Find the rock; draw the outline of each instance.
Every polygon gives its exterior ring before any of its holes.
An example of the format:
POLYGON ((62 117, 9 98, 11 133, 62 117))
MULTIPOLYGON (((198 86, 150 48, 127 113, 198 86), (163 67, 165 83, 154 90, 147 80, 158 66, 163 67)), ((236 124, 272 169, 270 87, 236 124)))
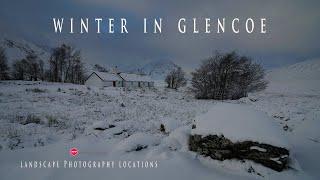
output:
POLYGON ((194 134, 196 135, 190 135, 189 140, 189 149, 202 155, 212 157, 210 158, 222 161, 228 159, 237 159, 242 160, 247 159, 263 165, 272 169, 280 172, 288 167, 289 156, 289 152, 286 148, 278 147, 272 145, 266 144, 250 141, 236 142, 234 143, 222 135, 221 136, 215 135, 210 135, 203 137, 200 135, 194 134))
POLYGON ((102 131, 116 127, 115 126, 115 125, 107 123, 106 121, 100 121, 102 122, 98 122, 93 125, 93 129, 96 130, 102 131))
POLYGON ((113 134, 115 135, 120 135, 128 131, 125 129, 119 132, 113 134))
POLYGON ((95 129, 94 127, 94 130, 98 130, 103 131, 107 129, 107 128, 96 127, 95 129))
POLYGON ((135 150, 136 151, 140 151, 147 148, 149 146, 145 145, 142 145, 138 144, 135 150))
POLYGON ((30 114, 29 114, 24 122, 20 123, 23 125, 31 124, 32 123, 37 124, 41 124, 41 119, 38 117, 34 115, 30 114))
POLYGON ((112 128, 117 127, 115 125, 111 124, 110 123, 109 128, 112 128))
POLYGON ((162 123, 160 126, 160 131, 164 133, 166 132, 165 127, 162 123))

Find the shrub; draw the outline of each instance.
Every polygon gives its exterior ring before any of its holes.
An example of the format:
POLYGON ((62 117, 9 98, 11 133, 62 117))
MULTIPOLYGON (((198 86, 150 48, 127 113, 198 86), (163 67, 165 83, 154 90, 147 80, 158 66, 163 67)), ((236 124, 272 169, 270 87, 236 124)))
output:
POLYGON ((263 68, 258 64, 252 62, 251 58, 244 56, 240 56, 234 52, 229 53, 221 54, 217 52, 214 56, 208 59, 204 60, 202 64, 196 71, 192 73, 192 90, 197 98, 202 99, 217 99, 221 100, 226 99, 238 99, 247 96, 248 92, 253 92, 265 89, 267 84, 264 78, 265 73, 263 68))
POLYGON ((46 117, 48 121, 48 126, 50 127, 54 127, 58 126, 59 122, 56 117, 52 116, 48 116, 46 117))
POLYGON ((181 67, 177 67, 179 68, 173 70, 166 76, 165 81, 167 84, 167 86, 168 88, 177 89, 180 87, 186 86, 187 82, 185 78, 185 74, 182 70, 181 67))
POLYGON ((21 135, 18 130, 19 129, 17 129, 13 127, 9 127, 7 130, 7 136, 8 140, 7 147, 11 150, 17 149, 19 148, 23 148, 22 144, 21 135))

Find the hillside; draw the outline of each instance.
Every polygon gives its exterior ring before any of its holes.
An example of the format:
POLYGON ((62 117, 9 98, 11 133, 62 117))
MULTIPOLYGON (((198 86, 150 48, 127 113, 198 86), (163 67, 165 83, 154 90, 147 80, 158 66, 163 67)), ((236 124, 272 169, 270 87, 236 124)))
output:
POLYGON ((170 60, 157 60, 159 61, 154 61, 144 65, 141 70, 144 74, 148 75, 153 79, 157 80, 161 80, 165 79, 166 75, 171 71, 174 69, 176 69, 178 66, 170 60))
POLYGON ((319 95, 320 91, 320 59, 315 59, 313 60, 309 60, 298 63, 285 67, 274 69, 269 72, 266 77, 270 82, 267 92, 278 92, 294 94, 308 94, 319 95))
POLYGON ((45 62, 49 59, 50 55, 49 49, 41 47, 31 42, 21 39, 10 38, 2 37, 4 38, 0 38, 0 47, 1 45, 4 49, 5 48, 6 55, 8 59, 9 64, 13 63, 16 60, 20 60, 26 57, 27 54, 32 52, 36 54, 41 59, 45 62))

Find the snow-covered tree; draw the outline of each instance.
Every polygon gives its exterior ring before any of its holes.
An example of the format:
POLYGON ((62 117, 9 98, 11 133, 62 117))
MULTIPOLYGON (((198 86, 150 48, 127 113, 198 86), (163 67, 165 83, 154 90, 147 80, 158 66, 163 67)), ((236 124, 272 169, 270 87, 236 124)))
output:
POLYGON ((208 99, 238 99, 242 97, 247 96, 247 93, 261 90, 266 88, 267 83, 264 79, 264 70, 259 64, 253 63, 249 57, 244 56, 240 56, 234 52, 222 54, 217 52, 214 56, 204 61, 200 67, 196 71, 192 73, 192 89, 195 94, 197 98, 208 99))
POLYGON ((185 74, 182 69, 183 68, 179 67, 178 68, 173 70, 166 76, 165 81, 167 84, 167 86, 168 88, 177 89, 180 87, 181 87, 185 86, 187 82, 185 78, 185 74))

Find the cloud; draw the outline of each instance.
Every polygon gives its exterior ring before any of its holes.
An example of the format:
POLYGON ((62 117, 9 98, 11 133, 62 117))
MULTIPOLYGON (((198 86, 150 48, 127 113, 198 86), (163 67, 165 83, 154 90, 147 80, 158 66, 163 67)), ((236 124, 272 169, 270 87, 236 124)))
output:
MULTIPOLYGON (((68 1, 60 0, 44 2, 33 0, 27 2, 14 0, 4 2, 0 8, 1 22, 0 29, 4 31, 11 31, 33 41, 44 44, 56 45, 62 42, 69 42, 80 48, 89 63, 114 64, 130 65, 165 57, 170 58, 183 67, 191 69, 198 65, 202 59, 211 55, 214 50, 219 50, 223 51, 236 50, 243 54, 252 56, 267 67, 272 67, 295 62, 301 60, 320 56, 318 39, 320 27, 318 22, 320 15, 318 9, 320 1, 312 1, 304 2, 296 0, 290 1, 256 1, 252 0, 234 1, 229 0, 223 1, 211 1, 207 0, 195 2, 190 0, 180 1, 150 1, 144 0, 132 1, 78 0, 68 1), (177 33, 177 21, 181 16, 190 19, 194 17, 201 19, 208 17, 213 19, 225 17, 229 19, 236 17, 243 19, 249 17, 258 18, 263 17, 267 18, 267 34, 263 35, 257 33, 249 35, 245 33, 235 34, 228 32, 224 34, 194 34, 190 33, 184 34, 177 33), (129 34, 125 35, 115 34, 103 34, 99 35, 92 33, 85 35, 57 35, 53 33, 51 21, 51 17, 101 17, 105 18, 112 17, 124 17, 128 19, 128 26, 129 34), (154 18, 162 17, 164 21, 162 34, 142 34, 142 28, 143 17, 154 18)), ((203 27, 203 21, 199 25, 203 27)))

